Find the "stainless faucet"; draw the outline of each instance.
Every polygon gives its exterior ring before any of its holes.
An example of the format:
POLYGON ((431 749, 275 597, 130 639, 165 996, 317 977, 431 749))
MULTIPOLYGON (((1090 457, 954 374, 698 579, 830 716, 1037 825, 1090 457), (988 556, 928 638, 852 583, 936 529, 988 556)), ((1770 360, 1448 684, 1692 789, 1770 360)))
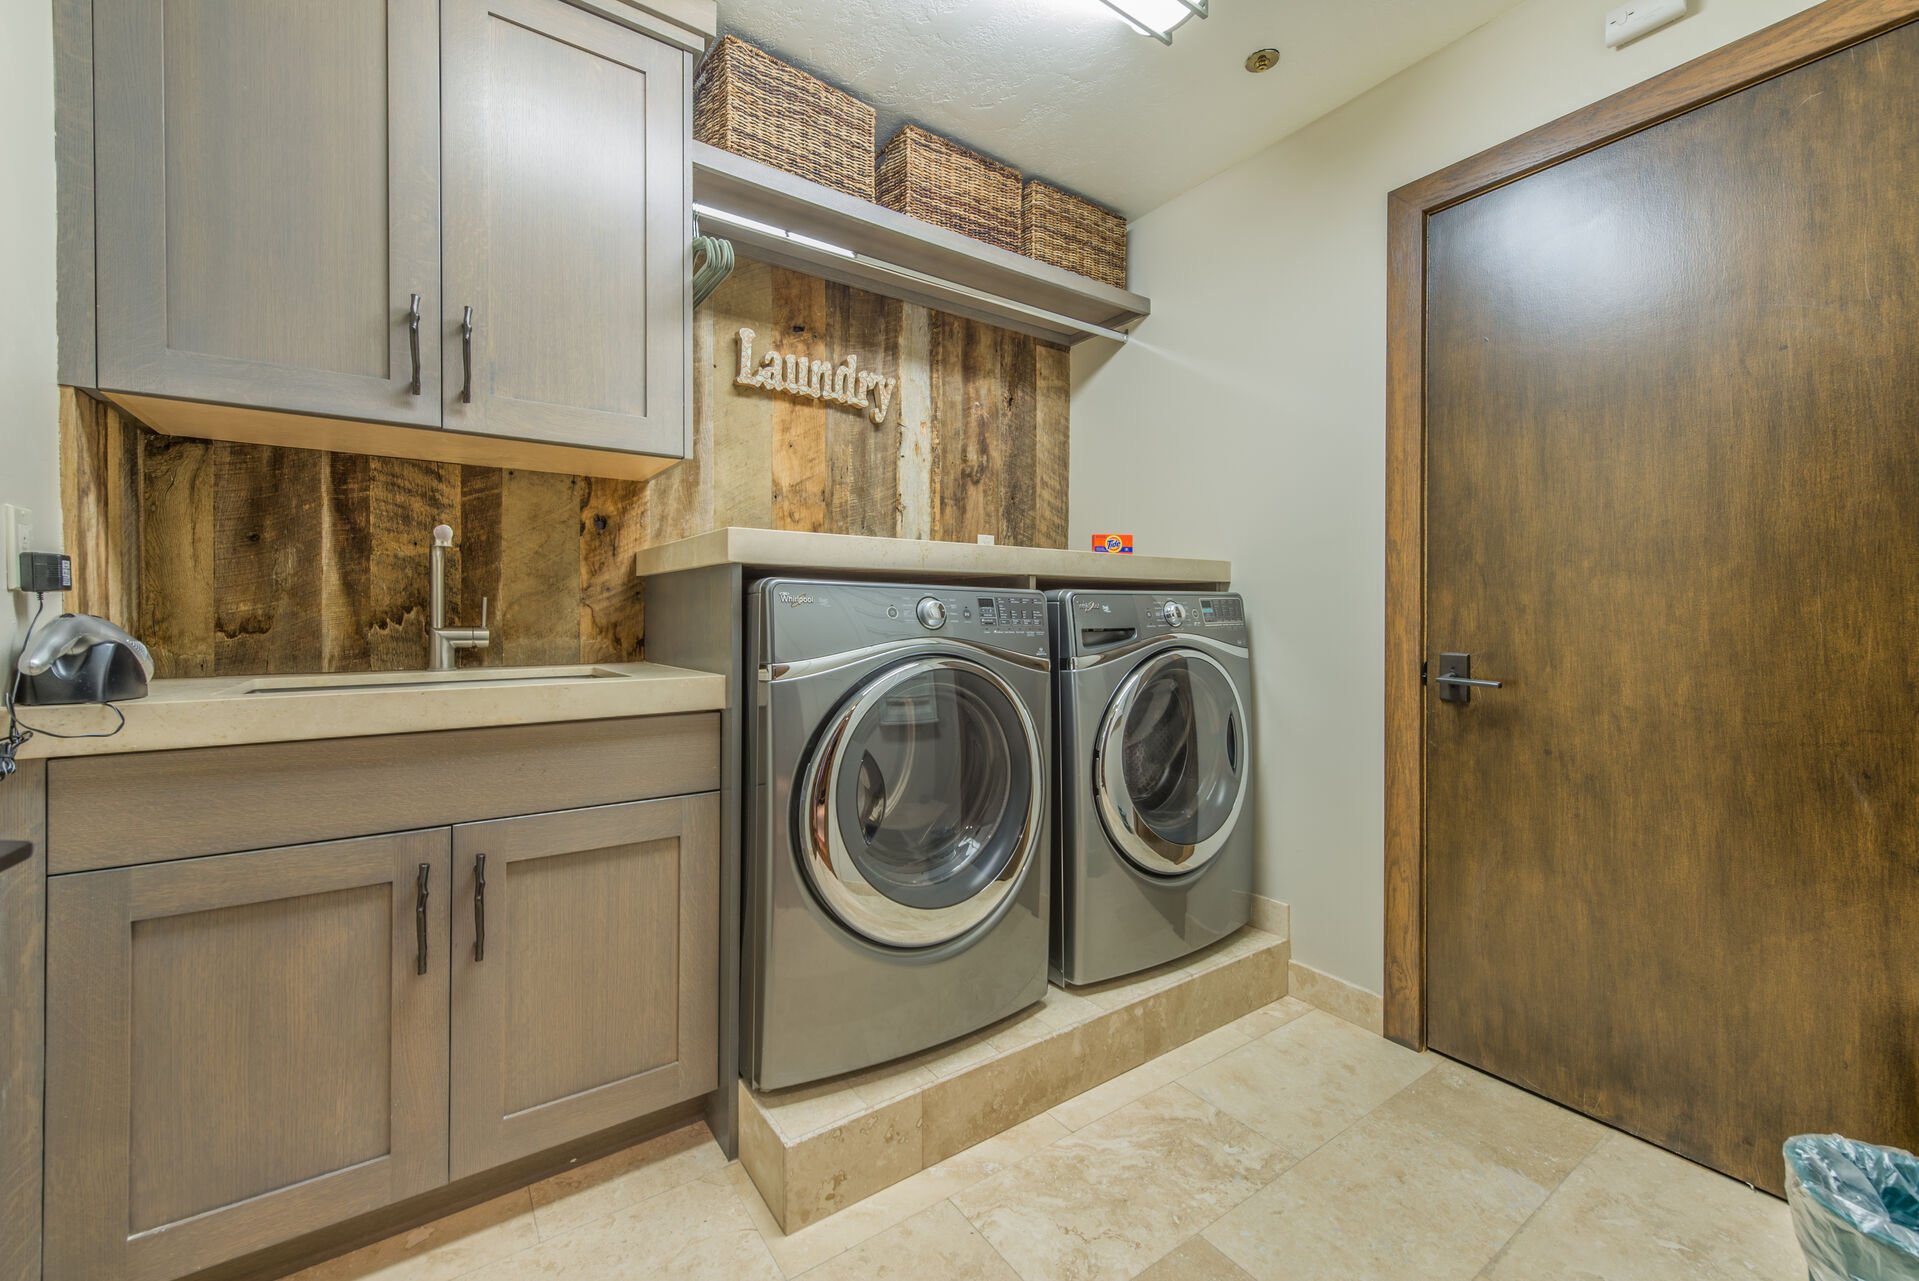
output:
POLYGON ((445 553, 453 544, 453 530, 447 524, 438 524, 432 530, 433 544, 430 555, 430 648, 429 670, 438 671, 453 670, 456 665, 456 651, 463 649, 482 649, 490 645, 491 637, 486 625, 487 601, 483 596, 481 626, 456 628, 446 626, 445 553))

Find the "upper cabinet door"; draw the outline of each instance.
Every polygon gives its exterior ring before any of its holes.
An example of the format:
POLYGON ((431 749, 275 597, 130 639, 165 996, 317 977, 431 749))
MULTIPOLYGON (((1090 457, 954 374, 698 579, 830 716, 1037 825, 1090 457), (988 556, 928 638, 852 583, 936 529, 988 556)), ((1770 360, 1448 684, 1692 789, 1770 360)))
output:
POLYGON ((453 430, 678 457, 686 450, 690 384, 689 183, 686 131, 690 55, 558 0, 446 0, 443 10, 444 423, 453 430))
POLYGON ((277 0, 95 0, 99 374, 102 388, 299 412, 434 426, 440 423, 437 4, 432 0, 277 0), (417 335, 411 317, 414 297, 421 307, 417 335))

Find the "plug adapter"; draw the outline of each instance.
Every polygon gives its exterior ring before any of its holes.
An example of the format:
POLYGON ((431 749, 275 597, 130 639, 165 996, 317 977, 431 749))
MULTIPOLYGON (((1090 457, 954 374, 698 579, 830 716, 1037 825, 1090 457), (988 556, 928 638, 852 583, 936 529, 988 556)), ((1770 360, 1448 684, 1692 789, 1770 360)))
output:
POLYGON ((60 552, 20 552, 19 561, 19 590, 28 593, 62 593, 72 589, 72 563, 70 557, 60 552))

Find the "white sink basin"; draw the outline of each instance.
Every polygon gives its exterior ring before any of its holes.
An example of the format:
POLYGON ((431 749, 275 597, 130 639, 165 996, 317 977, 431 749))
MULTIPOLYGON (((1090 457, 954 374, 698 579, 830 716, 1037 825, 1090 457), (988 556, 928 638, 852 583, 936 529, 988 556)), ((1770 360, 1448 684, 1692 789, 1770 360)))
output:
POLYGON ((410 689, 463 689, 518 685, 555 685, 605 679, 631 679, 626 673, 599 668, 566 667, 544 668, 515 668, 469 669, 444 672, 414 671, 338 674, 317 674, 258 678, 245 685, 243 694, 286 695, 410 689))

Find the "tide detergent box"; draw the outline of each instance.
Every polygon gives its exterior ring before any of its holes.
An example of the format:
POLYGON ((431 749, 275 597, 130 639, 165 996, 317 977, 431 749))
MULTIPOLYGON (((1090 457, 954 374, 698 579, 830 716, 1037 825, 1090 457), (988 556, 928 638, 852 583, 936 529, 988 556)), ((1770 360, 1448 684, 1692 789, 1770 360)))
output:
POLYGON ((1133 543, 1133 535, 1109 533, 1104 534, 1096 533, 1091 538, 1092 550, 1096 552, 1118 554, 1132 554, 1134 550, 1133 543))

